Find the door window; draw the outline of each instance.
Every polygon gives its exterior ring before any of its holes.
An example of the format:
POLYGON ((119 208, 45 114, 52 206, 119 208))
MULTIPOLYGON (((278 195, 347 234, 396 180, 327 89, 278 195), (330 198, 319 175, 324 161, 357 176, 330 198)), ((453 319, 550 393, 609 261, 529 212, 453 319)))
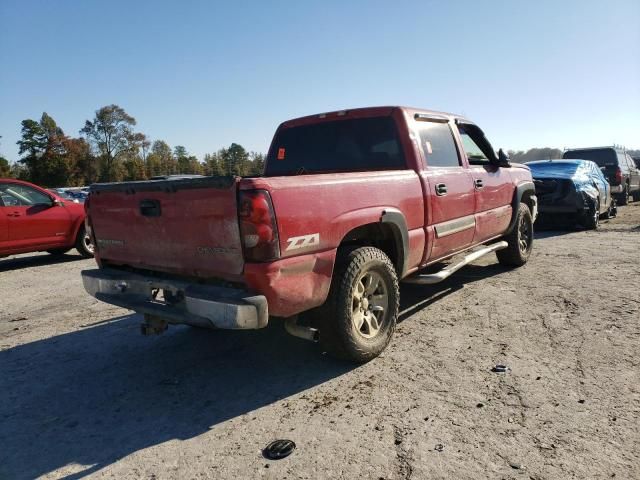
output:
POLYGON ((31 187, 29 187, 24 185, 8 183, 10 184, 0 184, 0 195, 5 206, 29 206, 47 204, 51 204, 52 202, 51 197, 31 187))
POLYGON ((419 124, 419 136, 421 145, 426 161, 428 167, 457 167, 461 166, 459 157, 451 129, 447 123, 426 121, 419 124))
POLYGON ((495 156, 491 146, 480 129, 474 125, 468 124, 459 125, 459 132, 464 151, 470 165, 485 165, 490 163, 495 156))

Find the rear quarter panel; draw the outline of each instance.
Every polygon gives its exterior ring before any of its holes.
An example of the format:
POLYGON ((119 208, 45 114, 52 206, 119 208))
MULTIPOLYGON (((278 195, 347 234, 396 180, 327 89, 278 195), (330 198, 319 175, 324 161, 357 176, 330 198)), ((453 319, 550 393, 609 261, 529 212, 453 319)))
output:
POLYGON ((353 229, 362 225, 380 222, 383 213, 388 210, 400 211, 405 219, 409 235, 409 267, 418 265, 424 252, 424 208, 421 184, 417 174, 411 170, 359 172, 245 179, 241 183, 241 189, 264 189, 270 191, 278 226, 281 256, 278 261, 265 264, 245 263, 244 276, 248 286, 266 295, 269 301, 270 312, 277 316, 289 316, 323 304, 329 291, 337 249, 346 234, 353 229))

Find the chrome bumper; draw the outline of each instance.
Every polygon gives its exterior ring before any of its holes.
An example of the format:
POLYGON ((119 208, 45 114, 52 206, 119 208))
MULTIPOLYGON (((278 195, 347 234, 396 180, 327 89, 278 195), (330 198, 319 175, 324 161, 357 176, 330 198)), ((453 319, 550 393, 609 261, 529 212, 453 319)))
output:
POLYGON ((186 324, 203 327, 225 329, 256 329, 266 327, 268 323, 268 307, 266 298, 261 295, 254 295, 239 289, 197 284, 179 280, 158 278, 125 272, 114 269, 92 269, 81 272, 84 287, 87 292, 98 300, 149 315, 160 317, 172 324, 186 324), (153 294, 157 290, 171 293, 172 301, 158 301, 153 294))

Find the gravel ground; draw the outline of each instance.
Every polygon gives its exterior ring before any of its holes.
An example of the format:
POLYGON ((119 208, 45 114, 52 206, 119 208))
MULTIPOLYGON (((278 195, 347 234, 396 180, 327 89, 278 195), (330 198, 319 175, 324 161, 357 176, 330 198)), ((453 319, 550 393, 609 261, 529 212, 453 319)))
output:
POLYGON ((393 343, 381 358, 359 367, 328 359, 312 344, 287 335, 279 323, 255 332, 202 331, 176 326, 160 337, 139 336, 140 317, 91 299, 82 289, 79 272, 94 263, 69 254, 60 261, 46 255, 27 255, 0 260, 0 479, 105 477, 162 479, 205 478, 457 479, 502 478, 529 479, 640 478, 640 203, 633 203, 596 231, 550 231, 538 233, 531 262, 517 270, 502 269, 490 255, 437 286, 402 286, 401 322, 393 343), (288 458, 276 462, 263 459, 260 449, 277 437, 294 439, 298 449, 288 458), (509 365, 507 373, 491 373, 494 364, 509 365))

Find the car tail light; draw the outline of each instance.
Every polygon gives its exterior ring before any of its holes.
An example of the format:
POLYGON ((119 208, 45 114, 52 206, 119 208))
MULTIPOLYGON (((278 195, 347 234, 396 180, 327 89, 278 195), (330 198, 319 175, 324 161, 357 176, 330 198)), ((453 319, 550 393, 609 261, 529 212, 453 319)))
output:
POLYGON ((262 190, 252 190, 250 191, 241 191, 239 195, 239 213, 240 229, 245 259, 249 261, 267 261, 276 259, 280 257, 279 241, 276 220, 269 192, 262 190))
POLYGON ((617 167, 615 173, 615 181, 619 184, 623 183, 622 182, 622 173, 620 167, 617 167))

